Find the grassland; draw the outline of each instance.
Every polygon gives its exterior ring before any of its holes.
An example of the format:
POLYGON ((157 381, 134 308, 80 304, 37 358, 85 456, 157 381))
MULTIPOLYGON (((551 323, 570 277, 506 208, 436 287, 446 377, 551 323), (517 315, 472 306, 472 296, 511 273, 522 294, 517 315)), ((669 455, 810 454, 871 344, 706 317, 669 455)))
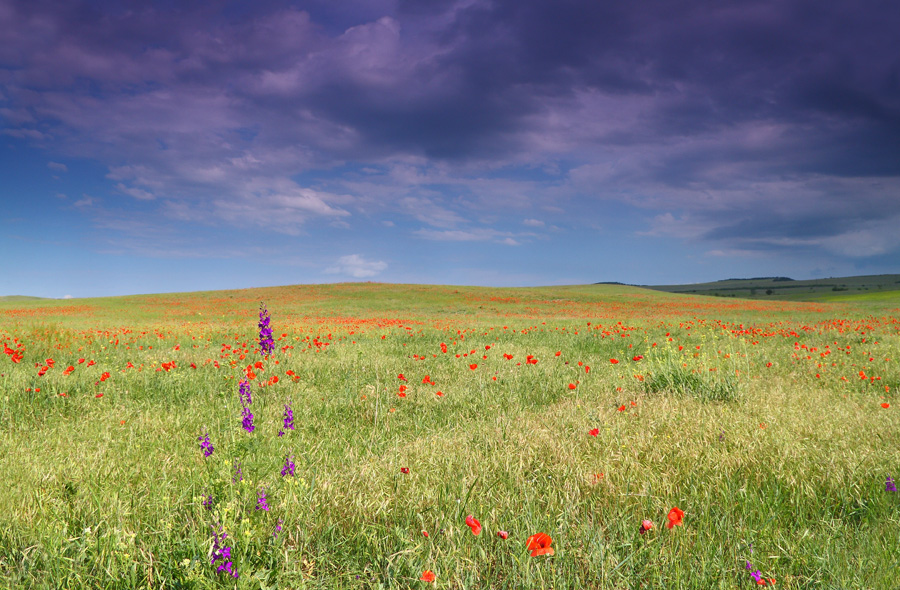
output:
POLYGON ((0 301, 0 388, 0 468, 6 493, 0 494, 0 588, 758 588, 752 572, 782 588, 897 588, 900 565, 900 493, 888 491, 887 477, 899 478, 900 299, 888 295, 837 303, 756 301, 691 296, 609 285, 520 289, 364 284, 345 284, 96 299, 0 301), (258 353, 259 302, 271 312, 276 352, 267 358, 258 353), (554 555, 531 557, 525 541, 539 531, 551 535, 554 555), (254 431, 243 429, 239 382, 251 384, 254 431), (215 542, 228 548, 236 578, 211 566, 215 542), (682 524, 667 529, 667 516, 674 506, 685 512, 682 524), (472 514, 485 528, 477 537, 464 521, 472 514), (285 405, 292 409, 295 429, 284 428, 285 405), (215 449, 207 458, 199 445, 205 434, 215 449), (281 473, 292 459, 294 475, 281 473), (641 535, 642 520, 654 526, 641 535))

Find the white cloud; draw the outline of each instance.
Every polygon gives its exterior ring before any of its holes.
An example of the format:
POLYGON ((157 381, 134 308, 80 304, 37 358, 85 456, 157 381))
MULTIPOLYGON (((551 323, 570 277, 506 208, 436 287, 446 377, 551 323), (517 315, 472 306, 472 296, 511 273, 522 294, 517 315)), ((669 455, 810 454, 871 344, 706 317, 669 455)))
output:
POLYGON ((348 275, 355 278, 366 278, 375 276, 379 274, 388 267, 387 263, 383 261, 375 261, 367 260, 356 253, 351 255, 343 256, 338 259, 336 266, 329 267, 324 272, 328 274, 341 274, 348 275))
POLYGON ((524 225, 531 227, 542 227, 546 224, 543 221, 535 219, 525 219, 523 222, 524 225))
POLYGON ((135 187, 128 187, 122 183, 118 183, 115 188, 121 192, 140 200, 152 200, 156 198, 152 193, 135 187))
POLYGON ((53 170, 64 172, 66 172, 69 170, 65 164, 51 161, 52 162, 48 162, 47 167, 53 170))

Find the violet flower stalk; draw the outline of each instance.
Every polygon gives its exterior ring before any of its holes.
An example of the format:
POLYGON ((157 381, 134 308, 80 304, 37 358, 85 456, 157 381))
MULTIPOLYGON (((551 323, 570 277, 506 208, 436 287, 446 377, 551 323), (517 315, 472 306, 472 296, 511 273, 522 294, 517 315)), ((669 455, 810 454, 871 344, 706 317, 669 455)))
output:
POLYGON ((269 511, 269 507, 267 503, 266 492, 265 488, 260 488, 258 495, 256 510, 260 510, 269 511))
POLYGON ((252 404, 252 395, 251 388, 247 380, 242 380, 239 384, 239 394, 240 402, 242 406, 248 406, 252 404))
MULTIPOLYGON (((293 419, 293 413, 291 408, 289 404, 285 404, 285 409, 283 415, 283 426, 284 430, 288 429, 293 430, 295 429, 293 419)), ((278 436, 283 436, 284 431, 279 431, 278 436)))
POLYGON ((245 406, 242 410, 242 427, 248 432, 252 432, 256 428, 253 424, 253 419, 254 417, 249 408, 245 406))
POLYGON ((885 488, 887 492, 896 492, 897 488, 894 479, 889 475, 888 474, 886 481, 885 488))
POLYGON ((293 455, 292 455, 285 458, 285 462, 281 470, 281 474, 283 477, 287 475, 295 476, 295 464, 293 460, 293 455))
POLYGON ((242 407, 242 426, 246 432, 252 432, 255 428, 253 424, 253 415, 250 411, 249 407, 252 402, 251 388, 248 381, 241 381, 239 387, 239 396, 242 407))
POLYGON ((236 483, 243 480, 243 476, 240 461, 239 463, 236 458, 233 462, 233 471, 232 482, 236 483))
POLYGON ((222 560, 217 569, 218 572, 225 572, 235 578, 239 577, 237 573, 233 569, 233 563, 231 560, 231 555, 232 547, 223 545, 227 535, 219 524, 218 530, 214 527, 214 532, 211 565, 216 565, 217 561, 222 560))
POLYGON ((197 439, 200 443, 200 447, 203 452, 205 457, 208 457, 212 455, 214 451, 214 447, 211 442, 208 433, 204 431, 197 439))
POLYGON ((265 356, 271 355, 274 351, 274 342, 272 338, 272 330, 270 326, 271 319, 264 304, 261 303, 260 308, 258 328, 259 326, 259 339, 260 353, 265 356))

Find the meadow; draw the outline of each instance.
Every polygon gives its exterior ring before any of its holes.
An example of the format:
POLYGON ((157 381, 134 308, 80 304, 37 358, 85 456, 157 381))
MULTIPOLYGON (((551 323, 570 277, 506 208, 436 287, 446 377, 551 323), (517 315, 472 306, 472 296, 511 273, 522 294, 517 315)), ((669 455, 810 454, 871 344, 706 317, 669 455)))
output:
POLYGON ((339 284, 60 301, 21 299, 0 301, 0 477, 0 588, 603 588, 854 588, 900 588, 900 443, 900 292, 839 302, 757 301, 672 294, 612 285, 508 289, 381 284, 339 284), (273 348, 264 353, 269 329, 273 348))

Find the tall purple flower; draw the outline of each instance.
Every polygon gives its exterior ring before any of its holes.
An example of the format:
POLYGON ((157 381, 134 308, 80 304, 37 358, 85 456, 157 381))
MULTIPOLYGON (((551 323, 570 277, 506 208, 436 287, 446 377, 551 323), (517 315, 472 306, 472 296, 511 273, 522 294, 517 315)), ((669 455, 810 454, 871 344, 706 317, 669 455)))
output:
POLYGON ((272 330, 270 326, 271 319, 265 305, 261 303, 260 308, 258 328, 259 326, 259 339, 260 353, 265 356, 270 355, 274 352, 274 342, 272 338, 272 330))
POLYGON ((207 510, 211 510, 213 506, 214 500, 212 494, 204 494, 202 502, 202 506, 207 510))
POLYGON ((203 452, 205 457, 208 457, 212 455, 214 451, 214 447, 211 442, 208 433, 204 431, 197 439, 200 443, 200 447, 203 452))
POLYGON ((295 476, 295 464, 293 460, 293 456, 292 455, 285 458, 285 462, 281 470, 281 474, 283 477, 287 475, 295 476))
POLYGON ((238 574, 233 569, 233 563, 231 559, 231 554, 232 548, 229 546, 224 546, 225 539, 227 538, 227 534, 223 531, 220 524, 217 529, 213 527, 214 534, 213 541, 211 565, 216 565, 217 561, 222 560, 216 570, 220 572, 225 572, 235 578, 238 578, 238 574))
POLYGON ((233 473, 232 482, 236 483, 243 480, 243 476, 240 462, 238 462, 236 458, 233 461, 233 473))
POLYGON ((276 525, 273 533, 273 537, 277 538, 279 533, 282 531, 283 519, 279 519, 278 523, 276 525))
POLYGON ((889 492, 896 492, 897 488, 894 479, 889 475, 886 480, 886 491, 889 492))
POLYGON ((253 421, 254 416, 250 411, 249 407, 245 406, 242 410, 242 427, 248 432, 252 432, 255 428, 253 421))
POLYGON ((255 509, 260 510, 269 511, 269 507, 267 503, 266 492, 265 488, 260 488, 258 495, 257 505, 255 509))
MULTIPOLYGON (((286 404, 283 415, 283 426, 284 430, 290 429, 291 430, 295 430, 293 419, 293 413, 291 408, 289 404, 286 404)), ((278 436, 283 436, 284 432, 279 430, 278 436)))
POLYGON ((239 384, 239 394, 240 402, 242 406, 248 406, 252 404, 251 388, 247 380, 242 380, 239 384))

